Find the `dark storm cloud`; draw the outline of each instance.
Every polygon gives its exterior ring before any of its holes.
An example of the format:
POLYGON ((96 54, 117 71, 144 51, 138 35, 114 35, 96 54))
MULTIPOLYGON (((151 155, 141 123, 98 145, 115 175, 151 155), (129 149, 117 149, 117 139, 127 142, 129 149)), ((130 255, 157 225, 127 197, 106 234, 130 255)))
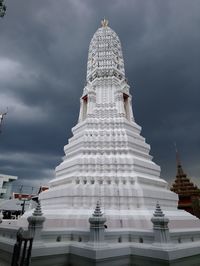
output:
POLYGON ((179 148, 186 168, 191 176, 198 177, 200 172, 199 161, 200 157, 199 90, 200 79, 199 70, 200 55, 199 51, 200 43, 200 1, 177 0, 171 1, 136 0, 122 1, 115 0, 105 1, 85 1, 79 0, 41 1, 7 0, 7 14, 0 22, 1 39, 0 44, 0 110, 4 110, 9 106, 9 112, 4 122, 4 130, 0 140, 1 157, 0 164, 0 172, 16 175, 26 184, 30 179, 32 184, 36 185, 53 177, 55 166, 60 162, 63 155, 63 148, 71 134, 71 128, 77 123, 79 108, 79 101, 85 81, 88 46, 92 36, 100 24, 100 20, 104 17, 108 18, 111 26, 117 33, 121 39, 127 76, 133 97, 133 107, 136 121, 143 127, 142 133, 151 145, 152 149, 151 153, 162 168, 162 174, 167 180, 175 175, 175 159, 173 143, 176 141, 179 148))

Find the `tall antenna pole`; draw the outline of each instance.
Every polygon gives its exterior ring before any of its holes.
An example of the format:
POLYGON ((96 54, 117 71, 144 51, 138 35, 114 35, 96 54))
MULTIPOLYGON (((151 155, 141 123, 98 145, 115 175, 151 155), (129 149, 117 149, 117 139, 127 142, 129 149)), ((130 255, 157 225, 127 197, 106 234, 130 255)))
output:
POLYGON ((175 142, 174 146, 175 145, 176 159, 177 173, 177 175, 182 175, 180 176, 184 175, 184 173, 181 162, 179 153, 175 142))

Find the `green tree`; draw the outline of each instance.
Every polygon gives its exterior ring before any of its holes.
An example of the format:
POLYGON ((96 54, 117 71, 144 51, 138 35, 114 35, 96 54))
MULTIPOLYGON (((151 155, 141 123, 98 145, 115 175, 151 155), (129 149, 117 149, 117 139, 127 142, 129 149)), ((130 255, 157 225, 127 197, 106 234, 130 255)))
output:
POLYGON ((4 4, 4 0, 0 0, 0 17, 4 17, 4 16, 6 12, 6 5, 4 4))

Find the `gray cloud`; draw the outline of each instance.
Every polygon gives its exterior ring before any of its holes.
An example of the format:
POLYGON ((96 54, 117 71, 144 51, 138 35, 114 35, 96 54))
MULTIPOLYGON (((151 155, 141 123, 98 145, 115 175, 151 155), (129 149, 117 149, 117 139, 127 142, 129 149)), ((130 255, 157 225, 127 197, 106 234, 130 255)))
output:
POLYGON ((85 81, 88 46, 91 38, 104 16, 110 20, 110 25, 117 33, 121 39, 127 76, 133 97, 133 108, 136 121, 143 127, 142 134, 151 145, 152 149, 151 153, 154 157, 156 162, 161 165, 163 177, 169 181, 175 174, 175 157, 173 143, 177 142, 185 168, 198 184, 200 154, 199 93, 200 77, 199 73, 200 21, 200 2, 183 0, 158 1, 150 0, 129 0, 125 1, 113 0, 108 1, 80 0, 41 1, 7 0, 7 14, 0 22, 1 41, 0 46, 0 110, 4 110, 9 106, 9 112, 5 120, 3 133, 0 137, 0 171, 9 174, 18 175, 23 182, 36 185, 53 177, 55 166, 60 162, 63 155, 63 148, 71 134, 71 128, 76 124, 79 110, 79 101, 85 81))

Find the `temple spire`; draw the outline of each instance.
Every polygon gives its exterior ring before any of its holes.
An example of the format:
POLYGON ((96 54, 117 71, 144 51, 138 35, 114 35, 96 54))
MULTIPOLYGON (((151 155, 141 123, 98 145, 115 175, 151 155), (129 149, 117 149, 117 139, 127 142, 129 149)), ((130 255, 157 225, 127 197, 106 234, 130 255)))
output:
POLYGON ((190 178, 188 178, 186 173, 183 171, 181 162, 179 154, 176 147, 176 156, 177 172, 176 177, 170 189, 177 194, 178 194, 179 198, 178 209, 183 209, 197 216, 198 217, 200 217, 199 207, 197 208, 194 206, 199 206, 200 190, 198 187, 191 182, 190 178))
POLYGON ((34 237, 35 240, 39 240, 41 236, 41 232, 43 228, 43 224, 45 221, 45 217, 44 217, 41 209, 41 205, 40 200, 38 200, 37 205, 32 215, 27 218, 29 224, 28 227, 28 231, 30 236, 34 237))
POLYGON ((97 201, 96 207, 93 214, 92 215, 89 219, 90 227, 90 243, 94 243, 99 244, 103 242, 104 242, 105 229, 105 225, 106 219, 101 211, 101 209, 99 201, 97 201))
POLYGON ((99 217, 103 215, 103 213, 101 211, 100 203, 98 200, 96 206, 94 213, 93 214, 94 217, 99 217))
POLYGON ((153 224, 154 238, 154 242, 157 243, 161 244, 162 243, 167 243, 170 241, 169 228, 168 226, 169 220, 165 215, 162 210, 158 201, 157 200, 155 211, 153 214, 153 216, 151 219, 151 220, 153 224))
MULTIPOLYGON (((152 197, 157 201, 163 195, 163 202, 165 207, 176 207, 177 201, 177 195, 167 190, 167 183, 160 176, 160 167, 154 163, 150 154, 150 145, 146 143, 145 139, 141 134, 141 128, 135 121, 133 116, 132 99, 125 75, 124 62, 121 43, 119 38, 115 31, 109 27, 105 19, 103 25, 99 27, 92 37, 89 47, 87 69, 87 79, 80 100, 80 109, 78 122, 72 130, 73 135, 64 149, 65 155, 62 162, 56 168, 56 177, 50 181, 50 190, 40 194, 46 217, 52 213, 57 217, 58 209, 62 220, 62 226, 68 226, 73 216, 75 221, 74 227, 89 227, 85 218, 87 213, 91 210, 91 204, 100 198, 104 210, 109 210, 107 216, 109 228, 120 228, 131 227, 136 223, 137 217, 129 210, 141 208, 145 210, 148 208, 152 210, 152 197), (122 213, 126 213, 126 217, 122 213)), ((103 230, 104 218, 98 202, 95 211, 89 220, 91 227, 91 239, 98 239, 99 231, 103 230), (96 226, 99 228, 96 233, 96 226)), ((146 219, 146 210, 140 219, 142 224, 146 219)))

